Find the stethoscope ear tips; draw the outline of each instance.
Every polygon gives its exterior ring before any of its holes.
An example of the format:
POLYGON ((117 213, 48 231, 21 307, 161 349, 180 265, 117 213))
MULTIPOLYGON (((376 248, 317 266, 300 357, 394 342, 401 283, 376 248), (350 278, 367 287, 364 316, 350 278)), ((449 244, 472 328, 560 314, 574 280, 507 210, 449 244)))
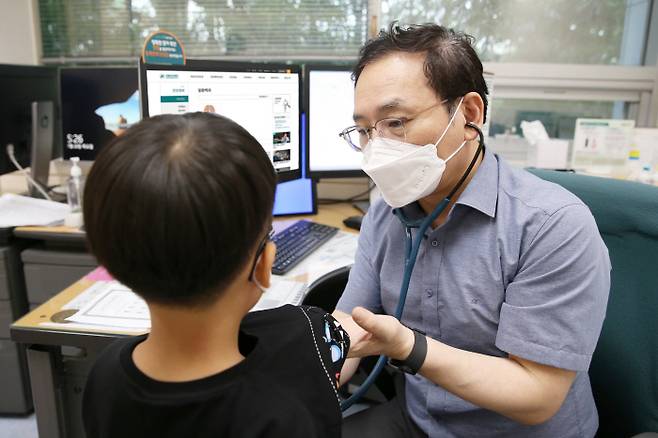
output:
POLYGON ((465 126, 469 127, 477 131, 479 138, 479 140, 482 146, 484 145, 484 136, 480 127, 476 124, 472 122, 467 122, 465 126))

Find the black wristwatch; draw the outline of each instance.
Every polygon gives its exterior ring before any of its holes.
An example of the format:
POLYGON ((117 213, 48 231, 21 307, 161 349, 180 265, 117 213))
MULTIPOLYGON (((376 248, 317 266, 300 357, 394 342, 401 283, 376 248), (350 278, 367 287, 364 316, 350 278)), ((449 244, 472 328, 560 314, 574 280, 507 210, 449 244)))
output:
POLYGON ((408 357, 403 360, 389 359, 388 362, 389 365, 406 373, 414 375, 420 370, 426 358, 427 352, 427 340, 425 334, 418 330, 412 328, 415 338, 413 347, 408 357))

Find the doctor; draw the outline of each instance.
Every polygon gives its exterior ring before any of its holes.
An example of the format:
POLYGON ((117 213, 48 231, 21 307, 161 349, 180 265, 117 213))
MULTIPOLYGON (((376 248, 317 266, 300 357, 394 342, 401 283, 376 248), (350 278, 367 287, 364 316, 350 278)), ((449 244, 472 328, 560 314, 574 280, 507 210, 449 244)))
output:
POLYGON ((383 199, 371 206, 362 226, 356 260, 334 315, 349 329, 352 339, 349 364, 344 368, 343 379, 349 380, 362 356, 385 354, 404 372, 405 386, 393 400, 346 418, 343 437, 593 437, 599 423, 587 372, 603 323, 610 284, 609 256, 589 210, 577 197, 558 186, 513 168, 480 144, 478 130, 485 121, 487 102, 482 66, 467 36, 436 25, 401 27, 394 25, 362 48, 355 70, 355 125, 344 130, 341 136, 363 153, 363 167, 380 189, 383 199), (423 236, 412 230, 413 239, 422 241, 401 320, 394 319, 404 269, 406 230, 401 219, 415 222, 430 215, 448 196, 451 200, 423 236))

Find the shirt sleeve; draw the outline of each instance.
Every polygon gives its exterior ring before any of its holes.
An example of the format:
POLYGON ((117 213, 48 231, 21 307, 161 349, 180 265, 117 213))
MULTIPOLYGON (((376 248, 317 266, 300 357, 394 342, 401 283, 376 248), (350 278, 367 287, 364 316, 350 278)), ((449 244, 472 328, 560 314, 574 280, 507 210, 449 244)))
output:
POLYGON ((349 315, 355 307, 360 306, 364 307, 375 313, 383 313, 380 290, 379 273, 373 263, 375 259, 375 248, 372 244, 376 231, 376 224, 373 218, 376 214, 373 210, 377 209, 377 204, 374 204, 364 218, 360 232, 355 260, 350 272, 348 282, 344 291, 335 308, 349 315))
POLYGON ((542 364, 575 371, 584 371, 588 369, 604 320, 610 285, 610 263, 607 249, 600 236, 594 219, 586 206, 579 204, 564 207, 548 217, 520 258, 517 273, 506 289, 505 299, 502 305, 495 346, 507 353, 542 364))

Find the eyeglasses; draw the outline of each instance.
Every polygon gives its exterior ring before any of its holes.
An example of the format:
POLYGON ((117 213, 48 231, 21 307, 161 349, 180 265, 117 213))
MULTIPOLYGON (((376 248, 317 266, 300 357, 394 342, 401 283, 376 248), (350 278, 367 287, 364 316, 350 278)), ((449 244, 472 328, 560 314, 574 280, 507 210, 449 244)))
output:
POLYGON ((378 120, 372 127, 364 127, 356 125, 348 127, 339 133, 339 136, 345 140, 350 147, 357 151, 363 151, 364 148, 373 137, 372 131, 376 132, 379 137, 405 142, 407 137, 407 129, 410 123, 424 113, 431 109, 448 101, 449 100, 445 99, 426 108, 417 113, 412 118, 385 118, 378 120))
POLYGON ((270 225, 268 232, 259 245, 254 259, 250 273, 250 280, 253 279, 255 269, 258 261, 268 242, 272 241, 275 233, 274 232, 272 225, 270 225))

